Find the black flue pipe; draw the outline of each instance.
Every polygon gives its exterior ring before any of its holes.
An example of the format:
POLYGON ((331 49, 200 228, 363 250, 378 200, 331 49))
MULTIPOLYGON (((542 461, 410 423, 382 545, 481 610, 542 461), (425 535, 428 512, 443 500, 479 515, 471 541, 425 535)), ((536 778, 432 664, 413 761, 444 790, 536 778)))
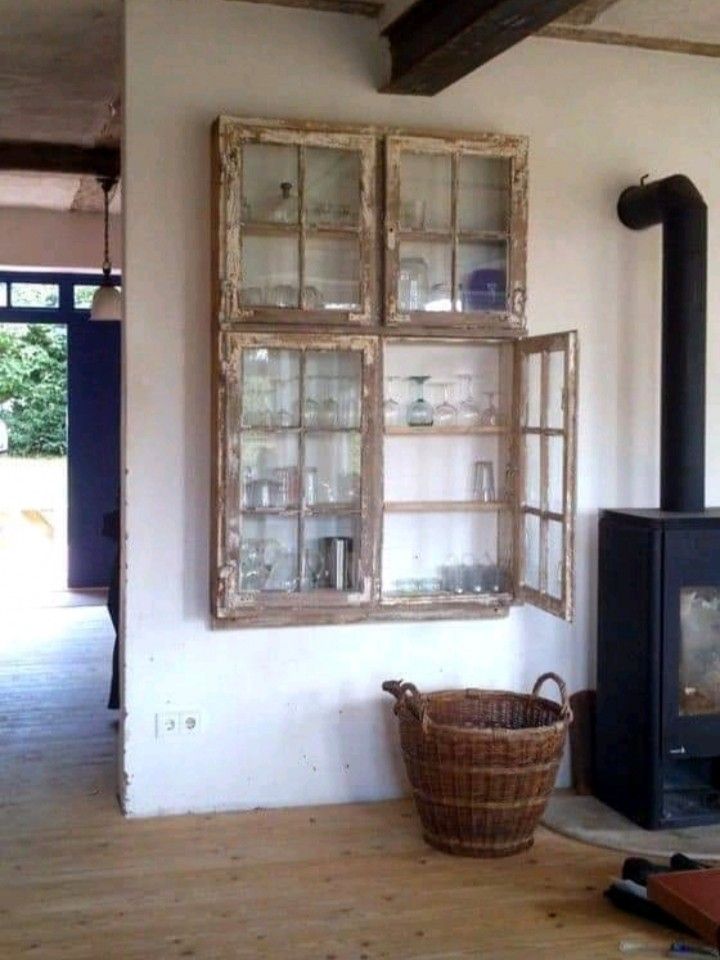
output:
POLYGON ((666 511, 683 512, 702 512, 705 506, 705 401, 706 377, 707 208, 702 196, 690 179, 681 174, 624 190, 618 201, 618 216, 625 226, 637 230, 659 224, 663 224, 663 273, 661 415, 661 508, 666 511))

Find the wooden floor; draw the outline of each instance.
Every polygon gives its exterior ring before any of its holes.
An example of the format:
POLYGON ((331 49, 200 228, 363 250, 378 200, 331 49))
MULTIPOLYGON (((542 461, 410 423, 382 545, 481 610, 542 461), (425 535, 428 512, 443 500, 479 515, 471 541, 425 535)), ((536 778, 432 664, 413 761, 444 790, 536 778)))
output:
POLYGON ((506 958, 617 958, 622 938, 666 947, 672 935, 612 910, 600 894, 618 868, 621 856, 570 842, 541 831, 532 851, 500 862, 457 859, 430 850, 421 841, 412 807, 406 802, 131 821, 122 819, 115 800, 115 735, 105 703, 111 648, 109 625, 102 608, 37 611, 0 633, 2 788, 0 815, 0 959, 125 960, 287 958, 291 960, 492 960, 506 958))

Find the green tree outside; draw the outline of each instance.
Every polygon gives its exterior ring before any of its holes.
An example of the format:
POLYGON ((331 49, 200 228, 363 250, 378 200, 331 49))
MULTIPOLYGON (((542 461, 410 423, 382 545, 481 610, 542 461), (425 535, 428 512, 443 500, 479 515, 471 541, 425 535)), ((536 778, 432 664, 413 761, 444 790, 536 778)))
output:
POLYGON ((16 456, 65 456, 67 451, 67 351, 66 330, 64 326, 44 324, 1 324, 0 329, 0 416, 7 425, 9 437, 9 454, 16 456))

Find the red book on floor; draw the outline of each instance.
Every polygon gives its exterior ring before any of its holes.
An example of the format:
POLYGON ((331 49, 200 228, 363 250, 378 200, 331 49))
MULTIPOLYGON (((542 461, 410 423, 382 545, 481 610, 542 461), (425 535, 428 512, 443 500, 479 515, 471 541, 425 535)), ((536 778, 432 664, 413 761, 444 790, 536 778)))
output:
POLYGON ((651 875, 648 879, 648 898, 671 914, 695 932, 704 940, 716 947, 720 947, 720 868, 665 873, 651 875))

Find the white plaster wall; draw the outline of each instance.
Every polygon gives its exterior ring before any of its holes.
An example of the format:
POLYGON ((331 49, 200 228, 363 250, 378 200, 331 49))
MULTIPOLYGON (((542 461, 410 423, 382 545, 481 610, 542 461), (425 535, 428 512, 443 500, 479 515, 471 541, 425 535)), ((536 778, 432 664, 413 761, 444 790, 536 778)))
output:
MULTIPOLYGON (((0 265, 4 266, 37 268, 99 270, 102 264, 103 248, 103 215, 75 212, 2 207, 0 211, 0 265)), ((113 216, 110 221, 110 249, 114 266, 120 269, 122 256, 121 217, 113 216)))
MULTIPOLYGON (((125 805, 130 815, 391 797, 404 789, 391 714, 379 687, 384 678, 402 676, 424 687, 471 684, 526 689, 539 672, 555 668, 577 689, 593 680, 597 508, 657 503, 660 232, 630 233, 615 219, 619 190, 645 173, 657 177, 680 171, 694 179, 714 210, 720 209, 720 72, 713 60, 531 39, 431 101, 377 94, 385 67, 373 21, 217 0, 126 0, 126 413, 127 523, 125 805), (208 533, 210 525, 210 280, 209 127, 220 112, 529 134, 531 143, 529 273, 531 333, 578 328, 581 355, 576 622, 570 626, 527 607, 498 622, 399 624, 213 632, 208 623, 208 533), (196 738, 154 739, 154 714, 161 709, 201 709, 203 728, 196 738)), ((719 226, 711 218, 708 497, 720 502, 720 389, 718 376, 719 226)))

